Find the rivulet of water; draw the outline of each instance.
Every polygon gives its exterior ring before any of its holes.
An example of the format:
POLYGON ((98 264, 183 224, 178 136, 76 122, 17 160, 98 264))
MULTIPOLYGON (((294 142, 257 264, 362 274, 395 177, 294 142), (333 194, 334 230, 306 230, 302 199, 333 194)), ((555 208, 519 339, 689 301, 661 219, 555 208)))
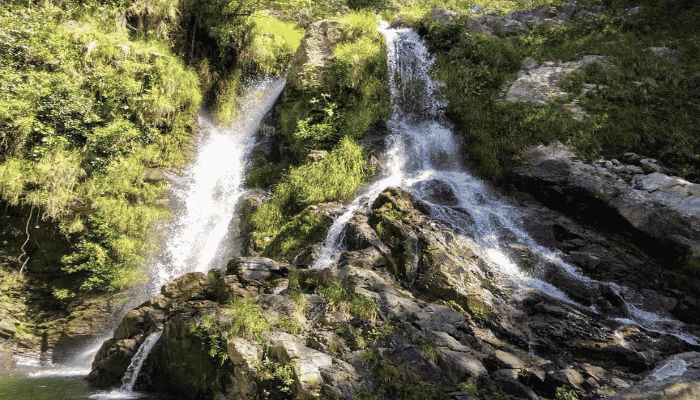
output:
MULTIPOLYGON (((419 35, 410 28, 392 29, 383 21, 378 30, 386 37, 389 76, 393 113, 387 124, 389 128, 388 147, 381 177, 367 186, 349 206, 346 212, 333 223, 314 264, 314 268, 324 268, 336 262, 343 251, 341 236, 345 225, 359 209, 369 210, 376 196, 389 186, 399 186, 431 205, 431 216, 452 226, 471 238, 479 245, 478 255, 485 260, 503 287, 516 294, 536 290, 565 302, 575 303, 558 288, 524 271, 508 256, 507 245, 518 244, 531 249, 533 255, 558 267, 582 284, 592 286, 607 285, 625 301, 625 290, 617 285, 600 282, 584 276, 573 266, 564 262, 558 253, 537 244, 520 225, 521 211, 501 200, 494 190, 466 170, 460 163, 460 145, 443 113, 445 106, 439 95, 440 83, 432 79, 430 72, 433 61, 419 35), (449 206, 435 203, 427 193, 436 182, 449 187, 456 198, 458 204, 449 206)), ((631 302, 626 302, 625 318, 617 318, 619 322, 636 325, 651 331, 670 334, 692 344, 698 344, 698 338, 684 331, 680 322, 643 310, 631 302)), ((596 312, 595 305, 590 310, 596 312)))

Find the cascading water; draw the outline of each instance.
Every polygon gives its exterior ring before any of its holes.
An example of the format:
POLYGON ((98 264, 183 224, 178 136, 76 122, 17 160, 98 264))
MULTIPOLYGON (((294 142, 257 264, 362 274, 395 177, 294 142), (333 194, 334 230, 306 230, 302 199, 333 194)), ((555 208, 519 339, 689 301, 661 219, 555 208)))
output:
POLYGON ((139 376, 142 366, 153 347, 161 336, 161 332, 155 332, 150 334, 147 338, 141 345, 134 356, 122 379, 122 384, 121 391, 131 392, 139 376))
POLYGON ((165 229, 166 243, 150 267, 151 285, 149 296, 157 293, 163 284, 187 272, 205 272, 212 268, 225 265, 233 251, 230 244, 231 224, 236 205, 244 191, 243 187, 244 173, 247 157, 254 144, 253 137, 263 117, 271 108, 285 85, 285 79, 268 79, 250 86, 246 91, 248 95, 242 100, 241 118, 232 126, 227 128, 217 128, 203 115, 199 115, 200 134, 195 145, 196 160, 179 176, 172 183, 172 213, 175 217, 165 229))
MULTIPOLYGON (((240 100, 241 116, 232 126, 223 128, 217 127, 201 112, 198 116, 198 130, 194 145, 194 161, 183 173, 171 179, 171 210, 173 219, 159 228, 154 235, 163 240, 159 253, 153 255, 147 268, 150 280, 144 288, 134 291, 128 304, 114 318, 119 319, 131 307, 156 294, 166 282, 188 272, 205 272, 212 268, 223 266, 235 251, 231 243, 235 228, 235 208, 245 191, 243 187, 244 175, 249 154, 255 144, 255 135, 265 114, 271 109, 284 87, 286 80, 269 78, 247 85, 245 97, 240 100)), ((71 377, 88 375, 94 356, 109 335, 91 344, 75 357, 71 365, 52 366, 27 374, 31 379, 64 379, 71 377)), ((108 399, 138 398, 142 396, 131 391, 140 371, 141 366, 161 334, 155 332, 147 338, 134 357, 123 379, 122 388, 111 391, 93 394, 91 398, 108 399)))
MULTIPOLYGON (((430 77, 429 71, 433 63, 424 44, 416 32, 408 28, 392 29, 383 21, 378 29, 386 38, 393 113, 388 123, 390 131, 385 171, 378 180, 368 186, 349 206, 347 212, 337 219, 331 227, 314 263, 314 268, 324 268, 336 262, 343 251, 341 237, 345 225, 360 208, 368 209, 376 196, 389 186, 399 186, 430 204, 432 217, 456 228, 474 240, 479 246, 478 255, 487 262, 492 270, 499 278, 499 285, 515 293, 538 290, 562 301, 573 303, 563 292, 552 285, 523 271, 508 257, 504 247, 508 244, 519 244, 531 249, 534 255, 562 269, 584 285, 595 286, 606 285, 624 301, 625 288, 612 284, 599 282, 584 276, 574 267, 564 262, 557 253, 539 245, 522 228, 519 222, 522 212, 498 199, 493 190, 465 170, 458 159, 458 145, 450 125, 443 116, 444 103, 439 100, 438 92, 440 85, 430 77), (436 203, 431 196, 435 185, 448 185, 455 198, 449 206, 436 203)), ((671 334, 689 343, 698 345, 698 338, 683 331, 683 326, 680 322, 645 311, 625 300, 627 313, 624 317, 616 318, 620 322, 638 326, 650 331, 671 334)), ((597 312, 593 304, 590 309, 597 312)))
POLYGON ((141 369, 148 356, 155 345, 160 338, 162 333, 158 331, 150 334, 139 347, 131 361, 122 379, 122 386, 116 389, 106 392, 101 392, 91 395, 90 398, 99 400, 114 399, 134 399, 142 397, 139 393, 133 392, 133 389, 139 376, 141 369))

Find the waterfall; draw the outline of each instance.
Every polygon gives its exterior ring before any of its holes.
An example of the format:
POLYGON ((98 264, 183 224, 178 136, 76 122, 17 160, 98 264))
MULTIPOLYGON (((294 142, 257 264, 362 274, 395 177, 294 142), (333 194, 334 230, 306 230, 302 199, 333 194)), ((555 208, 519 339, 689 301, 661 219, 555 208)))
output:
POLYGON ((259 127, 261 119, 271 108, 285 85, 285 79, 267 78, 246 88, 247 95, 241 101, 241 118, 229 127, 215 127, 203 113, 198 114, 199 135, 194 146, 195 160, 185 171, 171 182, 171 202, 174 219, 161 229, 165 243, 160 254, 156 255, 149 269, 151 288, 146 297, 157 294, 163 284, 188 272, 205 272, 212 268, 224 266, 234 253, 231 243, 232 231, 236 206, 243 192, 244 173, 249 153, 255 143, 253 136, 259 127))
POLYGON ((117 400, 136 399, 142 397, 142 395, 133 391, 134 386, 139 376, 143 365, 154 346, 160 338, 162 333, 159 330, 150 334, 139 347, 132 359, 122 379, 122 384, 119 388, 104 392, 100 392, 90 395, 90 399, 105 400, 117 400))
MULTIPOLYGON (((555 265, 586 286, 606 285, 626 302, 627 316, 616 321, 638 326, 649 331, 670 334, 697 346, 699 338, 684 332, 682 324, 669 318, 663 318, 639 308, 625 299, 625 288, 613 284, 600 282, 584 276, 573 266, 563 261, 556 252, 538 245, 522 228, 519 221, 524 212, 503 202, 491 188, 468 172, 461 164, 458 155, 459 144, 453 133, 453 128, 443 115, 445 104, 439 96, 440 83, 433 80, 429 73, 433 62, 423 42, 416 32, 409 28, 391 29, 382 21, 378 30, 386 37, 389 79, 393 112, 387 124, 390 130, 385 165, 379 179, 367 186, 332 225, 312 268, 325 268, 338 261, 340 254, 344 251, 341 238, 345 225, 359 209, 369 210, 374 199, 388 186, 399 186, 431 205, 431 216, 453 227, 472 238, 479 246, 478 254, 490 267, 499 280, 499 285, 517 294, 523 294, 535 289, 564 302, 577 304, 556 287, 524 271, 507 255, 506 244, 519 244, 530 249, 534 255, 555 265), (456 205, 447 206, 434 202, 430 194, 431 186, 437 183, 450 187, 456 198, 456 205)), ((594 306, 590 306, 591 311, 597 312, 594 306)))
POLYGON ((141 345, 132 359, 131 362, 122 378, 122 382, 121 391, 130 392, 132 391, 141 370, 143 364, 161 335, 161 332, 154 332, 149 335, 141 345))

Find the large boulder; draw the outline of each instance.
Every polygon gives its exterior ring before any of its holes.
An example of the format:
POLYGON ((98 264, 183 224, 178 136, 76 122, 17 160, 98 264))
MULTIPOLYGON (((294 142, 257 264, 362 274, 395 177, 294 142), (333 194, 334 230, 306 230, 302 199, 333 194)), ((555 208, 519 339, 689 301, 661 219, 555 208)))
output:
POLYGON ((341 26, 339 22, 328 20, 324 20, 313 23, 309 26, 300 46, 292 61, 288 75, 287 85, 291 87, 300 89, 307 85, 319 85, 323 86, 326 82, 330 66, 330 61, 334 57, 333 46, 341 40, 341 26))
POLYGON ((700 185, 690 183, 679 178, 667 176, 657 172, 645 174, 642 169, 626 168, 617 160, 609 163, 587 164, 577 160, 571 149, 559 143, 546 146, 540 146, 524 150, 520 156, 521 165, 513 169, 514 181, 523 189, 550 206, 568 212, 596 225, 613 228, 619 232, 628 234, 640 247, 650 251, 659 258, 672 270, 700 264, 700 185))

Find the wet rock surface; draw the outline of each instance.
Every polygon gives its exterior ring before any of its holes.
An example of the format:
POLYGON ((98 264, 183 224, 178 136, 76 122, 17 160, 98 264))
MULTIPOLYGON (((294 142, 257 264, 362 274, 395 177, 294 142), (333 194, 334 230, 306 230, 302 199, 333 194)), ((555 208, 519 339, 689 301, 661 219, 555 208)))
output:
MULTIPOLYGON (((463 233, 431 217, 431 206, 400 189, 388 188, 375 200, 371 210, 356 213, 345 236, 348 247, 334 266, 321 270, 307 269, 302 261, 297 268, 254 257, 233 259, 226 270, 187 274, 163 286, 162 293, 128 313, 110 341, 98 353, 89 380, 103 387, 116 386, 139 344, 153 331, 162 330, 163 334, 147 360, 135 389, 181 394, 194 398, 295 398, 352 399, 379 393, 386 398, 464 399, 473 398, 539 399, 554 398, 558 387, 573 391, 582 399, 614 398, 633 399, 636 393, 695 393, 694 374, 698 348, 674 336, 646 330, 628 322, 631 315, 624 299, 641 292, 662 310, 675 309, 683 302, 670 293, 640 288, 633 283, 624 291, 606 291, 603 286, 585 285, 545 261, 536 259, 531 273, 559 283, 576 303, 536 289, 524 289, 492 268, 480 245, 463 233), (232 326, 244 317, 232 311, 232 302, 248 299, 259 309, 270 327, 258 333, 257 339, 214 327, 232 326)), ((608 238, 593 232, 554 211, 537 221, 543 233, 536 240, 558 244, 569 253, 581 265, 591 264, 608 238)), ((533 267, 519 256, 528 250, 515 244, 508 249, 521 268, 533 267)), ((642 257, 638 259, 649 269, 658 268, 642 257)), ((615 260, 633 257, 623 249, 615 260)), ((615 277, 628 275, 615 271, 615 277)))
POLYGON ((629 400, 636 399, 640 400, 663 399, 688 400, 700 398, 700 353, 693 352, 675 355, 665 360, 638 384, 615 395, 609 397, 610 400, 629 400))

